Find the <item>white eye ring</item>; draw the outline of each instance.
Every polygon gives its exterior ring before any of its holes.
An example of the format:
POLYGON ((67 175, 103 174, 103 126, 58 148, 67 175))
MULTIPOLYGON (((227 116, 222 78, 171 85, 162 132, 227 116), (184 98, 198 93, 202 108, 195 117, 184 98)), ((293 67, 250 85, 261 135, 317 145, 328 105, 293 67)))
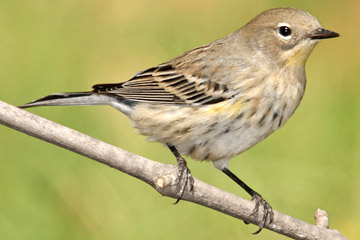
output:
POLYGON ((292 31, 289 25, 290 24, 285 23, 281 23, 278 25, 277 32, 279 37, 283 39, 287 40, 292 38, 292 31))

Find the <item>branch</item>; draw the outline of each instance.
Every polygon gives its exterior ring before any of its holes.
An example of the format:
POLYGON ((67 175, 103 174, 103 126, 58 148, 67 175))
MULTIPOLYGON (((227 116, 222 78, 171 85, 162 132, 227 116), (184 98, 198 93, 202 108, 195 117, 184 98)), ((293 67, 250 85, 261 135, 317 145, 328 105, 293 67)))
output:
MULTIPOLYGON (((0 101, 0 123, 4 125, 32 136, 67 149, 92 159, 135 177, 149 184, 161 194, 169 197, 176 198, 179 191, 179 184, 175 183, 177 175, 177 166, 173 165, 159 163, 136 155, 91 137, 28 112, 0 101)), ((261 220, 261 214, 250 216, 254 207, 254 203, 214 187, 199 180, 195 179, 194 190, 184 194, 183 199, 215 210, 253 224, 259 224, 261 220)), ((270 224, 266 224, 265 228, 286 236, 296 239, 325 239, 329 240, 342 239, 347 239, 336 230, 328 229, 328 220, 326 212, 318 210, 316 216, 317 226, 301 221, 274 210, 274 221, 270 224)))

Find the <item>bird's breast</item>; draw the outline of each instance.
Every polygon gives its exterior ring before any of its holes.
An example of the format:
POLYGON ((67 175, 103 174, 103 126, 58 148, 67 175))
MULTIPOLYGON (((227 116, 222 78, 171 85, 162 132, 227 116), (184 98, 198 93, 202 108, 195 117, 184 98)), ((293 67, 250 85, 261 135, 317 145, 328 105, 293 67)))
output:
POLYGON ((297 85, 288 84, 283 86, 276 86, 276 94, 268 87, 264 85, 261 93, 253 95, 242 95, 235 99, 230 99, 216 104, 200 106, 156 104, 140 103, 131 115, 131 118, 134 124, 139 130, 141 134, 149 136, 151 140, 173 145, 179 150, 181 154, 188 155, 197 160, 206 160, 215 161, 221 159, 229 159, 248 149, 265 138, 274 131, 284 124, 293 113, 299 104, 303 93, 303 88, 301 84, 297 85))

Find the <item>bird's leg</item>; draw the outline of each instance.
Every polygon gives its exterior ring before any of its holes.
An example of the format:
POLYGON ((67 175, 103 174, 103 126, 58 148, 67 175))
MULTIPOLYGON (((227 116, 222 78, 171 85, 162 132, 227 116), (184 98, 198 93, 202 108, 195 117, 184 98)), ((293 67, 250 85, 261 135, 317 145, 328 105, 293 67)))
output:
POLYGON ((274 214, 272 208, 262 197, 262 196, 251 188, 241 180, 228 169, 223 167, 222 171, 234 181, 239 185, 251 196, 253 201, 255 201, 255 207, 251 215, 250 216, 254 215, 258 212, 260 203, 262 205, 263 205, 264 210, 264 214, 261 223, 260 221, 259 229, 255 232, 252 234, 258 234, 264 227, 267 219, 269 216, 270 220, 269 222, 270 224, 273 220, 274 214))
POLYGON ((176 181, 177 183, 181 182, 182 177, 184 176, 184 183, 180 190, 179 195, 175 203, 173 204, 177 204, 181 199, 185 191, 187 185, 189 184, 189 191, 191 192, 193 189, 194 182, 194 178, 192 177, 190 169, 187 166, 186 160, 183 158, 174 146, 167 144, 167 145, 176 158, 179 171, 178 176, 176 181))

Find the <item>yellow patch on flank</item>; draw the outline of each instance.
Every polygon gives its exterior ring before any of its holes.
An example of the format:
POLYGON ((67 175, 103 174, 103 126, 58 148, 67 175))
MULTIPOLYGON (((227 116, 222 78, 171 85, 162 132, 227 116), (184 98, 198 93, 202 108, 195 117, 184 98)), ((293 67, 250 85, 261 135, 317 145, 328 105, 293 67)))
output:
POLYGON ((240 114, 243 109, 243 105, 241 101, 240 100, 234 103, 231 103, 232 100, 228 100, 210 106, 204 109, 206 113, 217 114, 223 114, 228 116, 226 117, 231 117, 235 118, 236 117, 240 114))

